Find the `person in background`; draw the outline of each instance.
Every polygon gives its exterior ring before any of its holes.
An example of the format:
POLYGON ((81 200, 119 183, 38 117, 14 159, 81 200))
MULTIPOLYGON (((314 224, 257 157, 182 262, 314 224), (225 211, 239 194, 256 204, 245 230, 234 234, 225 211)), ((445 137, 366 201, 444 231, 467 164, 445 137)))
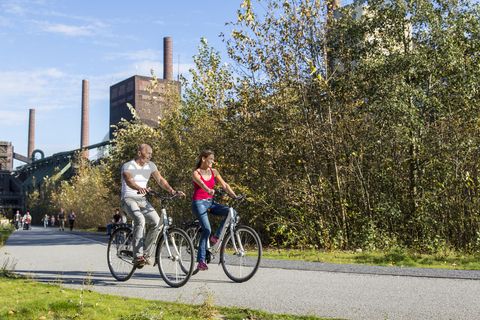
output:
POLYGON ((61 208, 59 213, 58 216, 59 227, 59 231, 64 231, 65 223, 65 215, 64 208, 61 208))
POLYGON ((42 217, 42 221, 45 229, 46 228, 47 228, 49 222, 49 218, 48 214, 45 214, 43 218, 42 217))
POLYGON ((117 225, 124 223, 124 221, 121 214, 119 209, 116 209, 111 221, 108 225, 107 223, 107 235, 111 235, 112 230, 116 224, 117 225))
POLYGON ((68 218, 70 231, 73 231, 74 226, 76 218, 76 215, 74 211, 73 210, 69 213, 68 218))
POLYGON ((30 214, 29 210, 27 210, 26 213, 23 218, 23 229, 26 230, 30 230, 31 228, 31 222, 32 218, 30 214))
POLYGON ((14 218, 14 222, 15 228, 18 230, 19 229, 21 225, 22 217, 19 210, 16 210, 16 212, 14 218))

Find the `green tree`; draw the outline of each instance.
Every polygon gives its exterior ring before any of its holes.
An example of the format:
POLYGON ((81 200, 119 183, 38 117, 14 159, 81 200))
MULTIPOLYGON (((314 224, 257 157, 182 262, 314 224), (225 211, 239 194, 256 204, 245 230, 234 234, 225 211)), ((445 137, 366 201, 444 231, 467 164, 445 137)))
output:
POLYGON ((58 212, 59 208, 64 208, 67 215, 73 210, 77 215, 76 224, 79 227, 90 227, 105 226, 110 220, 116 207, 119 207, 119 201, 113 195, 109 185, 106 184, 105 167, 100 165, 94 166, 87 160, 79 156, 74 163, 75 172, 75 176, 69 180, 65 180, 61 182, 56 192, 52 194, 51 201, 55 206, 58 212))
POLYGON ((258 171, 250 173, 253 181, 266 181, 264 198, 274 204, 263 215, 273 238, 284 243, 306 244, 320 247, 385 246, 394 243, 428 249, 439 239, 449 245, 466 248, 475 241, 478 219, 476 192, 476 143, 478 92, 474 87, 478 82, 478 6, 466 1, 391 1, 370 1, 364 6, 363 15, 354 15, 354 6, 343 8, 326 29, 325 4, 318 1, 285 1, 261 1, 256 13, 252 2, 244 1, 228 42, 230 55, 245 71, 238 83, 238 100, 235 105, 241 141, 248 145, 248 159, 258 171), (466 186, 470 187, 468 201, 465 196, 466 186), (463 231, 460 236, 455 232, 460 226, 463 231))

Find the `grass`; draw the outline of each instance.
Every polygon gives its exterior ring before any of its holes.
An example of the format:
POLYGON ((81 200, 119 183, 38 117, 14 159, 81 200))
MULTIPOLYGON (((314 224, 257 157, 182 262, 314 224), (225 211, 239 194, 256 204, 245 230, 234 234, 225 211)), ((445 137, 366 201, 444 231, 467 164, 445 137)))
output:
POLYGON ((0 226, 0 247, 4 245, 5 241, 8 239, 9 235, 13 232, 14 228, 14 227, 10 225, 8 226, 0 226))
POLYGON ((0 319, 37 319, 42 320, 65 319, 74 319, 107 320, 111 319, 126 320, 186 319, 276 319, 320 319, 315 317, 307 317, 288 315, 278 315, 238 308, 226 308, 214 306, 211 298, 207 297, 201 306, 136 299, 96 293, 88 289, 88 285, 82 290, 65 289, 58 285, 40 283, 21 278, 10 278, 0 277, 0 319))
POLYGON ((327 252, 318 250, 297 250, 285 249, 265 248, 263 252, 263 258, 270 259, 295 260, 342 264, 361 264, 383 266, 394 266, 424 268, 437 268, 461 270, 480 270, 480 253, 474 254, 464 254, 456 252, 447 251, 435 254, 424 254, 404 249, 397 248, 386 251, 355 252, 349 251, 331 251, 327 252))

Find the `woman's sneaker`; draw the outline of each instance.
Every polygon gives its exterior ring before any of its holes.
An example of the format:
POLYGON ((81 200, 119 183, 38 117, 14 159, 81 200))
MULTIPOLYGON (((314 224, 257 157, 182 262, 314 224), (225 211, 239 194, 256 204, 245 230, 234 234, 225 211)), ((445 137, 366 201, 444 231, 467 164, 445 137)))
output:
POLYGON ((197 266, 197 270, 201 271, 205 271, 208 270, 208 266, 207 265, 204 261, 200 261, 197 266))
POLYGON ((209 240, 211 245, 214 245, 218 242, 219 238, 214 235, 212 235, 209 240))

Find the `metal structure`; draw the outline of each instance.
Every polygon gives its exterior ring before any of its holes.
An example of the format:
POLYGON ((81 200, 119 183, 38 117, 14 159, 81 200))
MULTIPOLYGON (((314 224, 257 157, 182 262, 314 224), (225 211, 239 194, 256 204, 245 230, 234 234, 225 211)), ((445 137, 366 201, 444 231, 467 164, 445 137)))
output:
POLYGON ((104 147, 110 144, 110 141, 105 141, 100 143, 69 151, 54 154, 51 156, 36 160, 29 164, 27 164, 17 168, 14 175, 22 182, 22 192, 29 192, 40 187, 45 177, 52 177, 55 179, 67 179, 71 177, 74 172, 72 164, 72 160, 83 151, 97 148, 104 147))
POLYGON ((0 170, 0 214, 6 215, 9 219, 13 213, 14 209, 23 209, 24 205, 24 197, 22 191, 22 185, 20 180, 14 176, 12 172, 7 170, 0 170))
POLYGON ((4 141, 0 141, 0 170, 3 170, 12 171, 13 167, 13 147, 11 143, 9 142, 4 141))

